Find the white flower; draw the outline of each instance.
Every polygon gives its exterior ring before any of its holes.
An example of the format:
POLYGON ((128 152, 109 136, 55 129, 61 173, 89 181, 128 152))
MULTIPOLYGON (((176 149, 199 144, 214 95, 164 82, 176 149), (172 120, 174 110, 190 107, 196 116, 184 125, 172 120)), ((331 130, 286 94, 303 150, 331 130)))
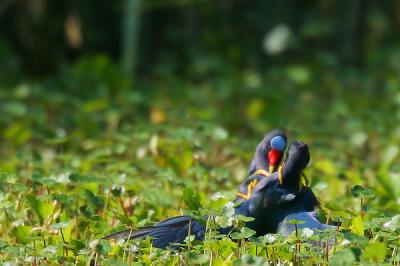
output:
POLYGON ((57 136, 57 137, 62 138, 64 138, 66 136, 66 132, 65 129, 61 128, 59 128, 55 130, 55 132, 57 136))
POLYGON ((123 246, 125 244, 126 240, 124 239, 120 239, 116 241, 116 244, 119 246, 123 246))
POLYGON ((314 231, 312 229, 308 228, 304 228, 302 231, 302 237, 309 238, 314 234, 314 231))
POLYGON ((216 216, 215 218, 215 222, 219 224, 221 227, 225 228, 233 225, 233 222, 234 218, 232 217, 220 216, 216 216))
POLYGON ((217 192, 213 194, 212 197, 213 200, 216 200, 225 198, 225 197, 221 192, 217 192))
POLYGON ((234 204, 233 202, 229 202, 224 205, 224 212, 225 216, 231 217, 234 216, 235 213, 234 204))
POLYGON ((284 24, 280 24, 275 27, 269 32, 268 32, 263 41, 263 47, 265 51, 269 54, 274 55, 278 54, 282 52, 286 49, 291 35, 291 31, 289 27, 284 24))
POLYGON ((137 158, 140 159, 144 158, 146 155, 147 151, 146 147, 141 147, 137 149, 136 154, 137 158))
POLYGON ((98 239, 96 239, 89 242, 89 244, 90 249, 93 249, 91 250, 95 249, 98 244, 99 244, 100 240, 98 239))
POLYGON ((227 208, 233 208, 234 204, 233 202, 229 202, 225 204, 224 207, 227 208))
POLYGON ((138 246, 134 245, 133 244, 130 248, 130 251, 133 252, 137 252, 139 250, 138 246))
POLYGON ((392 221, 389 221, 383 224, 385 225, 382 225, 386 228, 393 226, 392 225, 392 221))
MULTIPOLYGON (((25 261, 28 262, 32 263, 33 262, 38 259, 36 258, 38 257, 32 256, 27 256, 26 258, 25 256, 25 261)), ((12 262, 7 262, 1 265, 6 266, 17 266, 17 264, 15 264, 12 262)))
POLYGON ((121 191, 121 194, 125 193, 125 188, 122 186, 118 186, 120 185, 113 184, 111 188, 111 190, 117 190, 117 189, 121 191))
POLYGON ((58 183, 68 183, 70 182, 69 175, 70 177, 70 173, 68 172, 64 172, 66 173, 62 173, 57 176, 50 176, 49 179, 51 179, 57 182, 58 183))
POLYGON ((16 227, 24 225, 23 221, 21 220, 15 220, 12 224, 12 226, 16 227))
POLYGON ((229 135, 226 129, 225 129, 221 127, 216 127, 215 129, 214 127, 213 133, 214 137, 219 140, 223 140, 227 138, 229 135))
POLYGON ((264 236, 264 239, 266 243, 273 244, 271 243, 275 242, 276 238, 275 236, 271 234, 268 234, 264 236))
POLYGON ((350 244, 352 242, 347 239, 344 239, 341 243, 342 246, 346 246, 350 244))
POLYGON ((317 190, 323 191, 324 190, 328 187, 328 184, 324 182, 320 182, 316 184, 314 188, 317 190))

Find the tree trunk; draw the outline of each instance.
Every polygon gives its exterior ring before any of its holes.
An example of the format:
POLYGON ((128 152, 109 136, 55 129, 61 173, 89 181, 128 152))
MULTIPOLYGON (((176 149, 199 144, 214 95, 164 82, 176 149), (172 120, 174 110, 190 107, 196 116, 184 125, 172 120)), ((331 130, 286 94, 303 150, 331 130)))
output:
POLYGON ((141 12, 141 0, 125 0, 125 12, 123 25, 122 38, 122 67, 125 74, 131 75, 134 79, 137 62, 139 37, 139 28, 141 12))

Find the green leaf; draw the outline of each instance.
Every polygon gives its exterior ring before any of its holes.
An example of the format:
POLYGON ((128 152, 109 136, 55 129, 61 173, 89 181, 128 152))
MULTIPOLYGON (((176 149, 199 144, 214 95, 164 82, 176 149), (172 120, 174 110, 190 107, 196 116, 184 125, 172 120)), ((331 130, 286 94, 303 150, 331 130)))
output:
POLYGON ((392 144, 388 146, 382 153, 381 159, 383 168, 385 169, 389 168, 391 164, 395 161, 396 158, 399 154, 400 150, 397 144, 392 144))
POLYGON ((81 250, 85 248, 86 246, 84 242, 80 240, 72 240, 68 242, 68 247, 76 253, 77 253, 81 250))
POLYGON ((97 196, 91 191, 87 189, 85 189, 84 192, 86 196, 93 205, 98 209, 100 209, 104 207, 105 202, 103 198, 99 196, 97 196))
POLYGON ((295 82, 299 84, 302 84, 308 82, 310 78, 311 74, 309 70, 304 66, 300 66, 292 65, 294 66, 289 66, 287 69, 287 74, 290 79, 295 82))
POLYGON ((112 247, 110 243, 108 242, 101 242, 96 245, 96 252, 100 253, 98 254, 107 255, 112 249, 112 247))
POLYGON ((288 223, 291 224, 303 224, 306 222, 302 220, 289 220, 288 223))
POLYGON ((109 104, 107 99, 105 98, 100 98, 86 102, 83 106, 83 110, 87 112, 96 112, 104 109, 107 108, 109 104))
POLYGON ((375 196, 375 194, 373 190, 369 189, 367 189, 359 185, 357 185, 353 187, 352 186, 351 193, 354 198, 374 198, 375 196))
POLYGON ((29 239, 32 228, 32 226, 18 226, 13 230, 18 243, 26 244, 29 243, 29 239))
POLYGON ((131 265, 120 260, 112 258, 106 258, 108 259, 104 259, 101 264, 104 265, 122 266, 126 266, 131 265))
POLYGON ((356 257, 352 251, 351 249, 344 249, 334 253, 334 254, 330 261, 330 265, 333 266, 344 266, 351 265, 356 261, 356 257))
POLYGON ((235 215, 234 218, 240 221, 247 222, 254 221, 255 219, 256 218, 250 217, 249 217, 242 215, 235 215))
POLYGON ((205 255, 201 254, 190 253, 189 257, 190 265, 200 265, 205 263, 209 261, 209 257, 205 255))
POLYGON ((183 199, 186 204, 190 209, 195 210, 199 209, 201 205, 200 203, 200 199, 198 195, 192 189, 187 187, 183 191, 183 199))
POLYGON ((63 144, 69 141, 70 139, 70 137, 59 137, 57 138, 47 139, 43 142, 47 144, 53 144, 55 145, 59 144, 63 144))
POLYGON ((179 162, 180 162, 179 166, 181 171, 184 172, 191 167, 191 166, 193 162, 193 155, 191 150, 187 149, 186 148, 182 154, 181 154, 179 162))
POLYGON ((41 250, 40 250, 39 254, 43 256, 48 256, 55 255, 57 251, 57 246, 50 245, 52 246, 47 246, 41 250))
POLYGON ((349 232, 345 232, 344 235, 345 239, 346 239, 354 243, 356 243, 360 245, 364 245, 368 243, 368 239, 367 237, 356 234, 349 232))
POLYGON ((327 202, 329 203, 325 203, 324 206, 325 207, 330 210, 337 211, 341 211, 342 209, 339 204, 332 202, 327 202))
POLYGON ((234 261, 233 265, 236 266, 261 266, 265 265, 265 260, 263 257, 257 256, 252 256, 249 254, 245 254, 239 259, 234 261))
POLYGON ((351 232, 359 235, 364 236, 364 226, 363 221, 361 216, 357 216, 352 219, 351 230, 351 232))
POLYGON ((159 188, 148 188, 143 190, 142 190, 140 194, 144 202, 151 204, 158 207, 159 208, 164 208, 168 207, 172 204, 174 197, 173 199, 172 195, 163 189, 159 188))
POLYGON ((40 224, 43 224, 44 220, 50 215, 53 213, 55 207, 54 206, 51 202, 39 199, 33 195, 27 195, 26 198, 28 204, 31 208, 38 218, 40 224))
POLYGON ((377 243, 371 243, 368 245, 366 247, 362 255, 361 256, 361 260, 367 262, 381 263, 383 262, 386 255, 386 249, 385 244, 380 242, 375 242, 377 243))
POLYGON ((244 227, 239 231, 241 232, 235 232, 231 234, 232 239, 243 239, 248 238, 256 234, 256 231, 253 230, 246 227, 244 227))

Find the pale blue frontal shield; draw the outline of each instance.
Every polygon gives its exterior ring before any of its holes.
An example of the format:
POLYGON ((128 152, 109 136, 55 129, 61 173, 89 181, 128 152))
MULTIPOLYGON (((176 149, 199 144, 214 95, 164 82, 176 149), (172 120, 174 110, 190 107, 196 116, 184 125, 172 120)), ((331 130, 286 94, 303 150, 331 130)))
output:
POLYGON ((279 151, 283 151, 284 150, 286 146, 286 142, 284 138, 280 136, 276 136, 272 138, 270 142, 272 150, 273 149, 275 149, 279 151))

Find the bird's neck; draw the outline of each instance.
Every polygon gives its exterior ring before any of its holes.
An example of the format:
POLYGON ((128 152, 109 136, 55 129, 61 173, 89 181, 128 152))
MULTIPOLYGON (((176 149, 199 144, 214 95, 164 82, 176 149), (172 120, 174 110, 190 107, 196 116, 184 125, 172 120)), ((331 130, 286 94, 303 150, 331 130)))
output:
POLYGON ((263 148, 259 147, 256 151, 254 155, 253 160, 254 167, 252 170, 253 172, 258 170, 262 170, 269 171, 268 162, 267 164, 266 158, 264 153, 265 153, 263 148))
POLYGON ((283 181, 282 185, 296 190, 300 189, 300 184, 302 172, 297 169, 293 167, 284 167, 283 172, 283 181))

